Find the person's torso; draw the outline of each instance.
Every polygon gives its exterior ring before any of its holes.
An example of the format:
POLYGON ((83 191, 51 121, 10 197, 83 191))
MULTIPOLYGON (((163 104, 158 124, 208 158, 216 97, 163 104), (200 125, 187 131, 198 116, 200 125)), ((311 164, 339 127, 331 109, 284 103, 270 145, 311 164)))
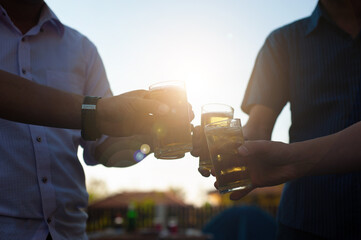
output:
MULTIPOLYGON (((41 236, 37 232, 47 232, 46 227, 50 230, 54 239, 85 239, 85 224, 87 216, 85 210, 88 198, 85 186, 85 179, 83 169, 77 157, 77 150, 81 140, 80 131, 74 130, 53 128, 23 124, 0 119, 0 188, 2 193, 0 197, 0 232, 10 240, 13 235, 15 240, 18 233, 26 239, 31 236, 41 236), (19 229, 20 225, 25 227, 19 229)), ((23 77, 40 84, 83 95, 87 93, 87 63, 92 59, 86 59, 90 44, 86 38, 74 30, 65 26, 63 35, 59 32, 61 28, 54 27, 55 23, 47 22, 41 26, 37 25, 26 34, 22 34, 13 27, 6 14, 2 14, 0 21, 0 69, 4 70, 23 77)))
MULTIPOLYGON (((289 61, 288 65, 289 93, 292 115, 292 125, 290 129, 290 142, 302 141, 328 135, 339 131, 361 120, 361 45, 360 36, 354 39, 321 18, 316 30, 305 36, 301 29, 305 27, 306 19, 287 26, 283 31, 284 37, 288 39, 285 47, 289 61)), ((332 175, 309 177, 299 179, 286 184, 283 194, 278 215, 279 219, 283 224, 331 239, 361 239, 361 231, 359 227, 361 225, 361 172, 343 175, 332 175)))

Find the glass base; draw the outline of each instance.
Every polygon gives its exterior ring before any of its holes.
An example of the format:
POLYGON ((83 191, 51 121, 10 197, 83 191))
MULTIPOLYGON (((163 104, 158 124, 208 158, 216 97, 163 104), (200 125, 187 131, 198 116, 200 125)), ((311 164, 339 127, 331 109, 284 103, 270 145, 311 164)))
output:
POLYGON ((179 159, 184 157, 186 152, 190 152, 192 149, 192 144, 190 143, 191 144, 186 144, 169 146, 161 148, 156 148, 154 152, 154 156, 158 159, 167 159, 165 160, 179 159))
POLYGON ((243 180, 228 184, 225 186, 220 186, 218 187, 218 191, 222 194, 235 191, 244 189, 248 188, 252 186, 251 181, 250 179, 247 179, 243 180))

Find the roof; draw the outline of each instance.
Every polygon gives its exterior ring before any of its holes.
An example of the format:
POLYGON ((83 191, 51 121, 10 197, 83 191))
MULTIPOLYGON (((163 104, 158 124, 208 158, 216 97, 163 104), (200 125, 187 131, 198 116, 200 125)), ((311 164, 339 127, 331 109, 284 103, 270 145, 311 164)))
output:
POLYGON ((187 204, 179 197, 175 194, 170 192, 162 192, 152 191, 150 192, 125 192, 119 193, 97 201, 91 204, 88 208, 116 208, 127 207, 131 203, 136 203, 152 202, 156 205, 177 206, 187 206, 187 204))
MULTIPOLYGON (((280 195, 282 193, 283 185, 283 184, 274 186, 267 187, 257 188, 251 191, 248 195, 251 196, 258 195, 275 194, 280 195)), ((220 193, 216 190, 215 190, 208 192, 208 194, 216 194, 220 193)))

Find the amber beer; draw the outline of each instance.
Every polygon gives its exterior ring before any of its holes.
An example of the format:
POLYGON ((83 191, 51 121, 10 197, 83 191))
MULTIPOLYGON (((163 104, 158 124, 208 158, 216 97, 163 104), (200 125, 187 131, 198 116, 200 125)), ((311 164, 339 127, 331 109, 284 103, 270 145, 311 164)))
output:
POLYGON ((244 143, 244 140, 241 126, 240 119, 230 119, 227 120, 209 124, 205 126, 205 131, 213 165, 218 185, 218 189, 220 193, 225 193, 245 188, 251 186, 251 181, 249 177, 248 172, 245 166, 240 166, 238 159, 238 155, 237 148, 244 143))
POLYGON ((211 103, 202 106, 201 125, 203 141, 206 144, 202 144, 201 151, 199 158, 199 168, 201 168, 210 171, 212 168, 212 164, 211 159, 206 141, 206 138, 204 132, 204 127, 208 124, 224 120, 232 119, 233 118, 234 110, 232 107, 224 104, 215 103, 211 103))
POLYGON ((150 87, 150 98, 166 103, 171 108, 170 113, 164 116, 155 116, 155 122, 152 130, 154 150, 155 157, 159 159, 176 159, 181 158, 188 152, 192 150, 192 141, 190 121, 188 111, 188 103, 184 83, 180 81, 169 81, 155 84, 150 87))

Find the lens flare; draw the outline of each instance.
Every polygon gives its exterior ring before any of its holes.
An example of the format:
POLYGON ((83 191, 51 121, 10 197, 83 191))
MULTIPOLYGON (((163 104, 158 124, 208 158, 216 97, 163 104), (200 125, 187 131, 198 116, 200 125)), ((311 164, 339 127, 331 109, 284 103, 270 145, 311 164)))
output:
POLYGON ((134 154, 133 156, 135 161, 139 162, 143 160, 144 159, 146 155, 144 154, 139 150, 137 150, 134 154))
POLYGON ((140 148, 141 153, 146 154, 148 154, 150 151, 150 146, 147 144, 142 144, 140 148))
POLYGON ((155 125, 154 123, 153 129, 152 129, 155 134, 157 137, 158 138, 162 138, 166 136, 167 132, 167 130, 165 126, 161 123, 156 123, 155 125))

